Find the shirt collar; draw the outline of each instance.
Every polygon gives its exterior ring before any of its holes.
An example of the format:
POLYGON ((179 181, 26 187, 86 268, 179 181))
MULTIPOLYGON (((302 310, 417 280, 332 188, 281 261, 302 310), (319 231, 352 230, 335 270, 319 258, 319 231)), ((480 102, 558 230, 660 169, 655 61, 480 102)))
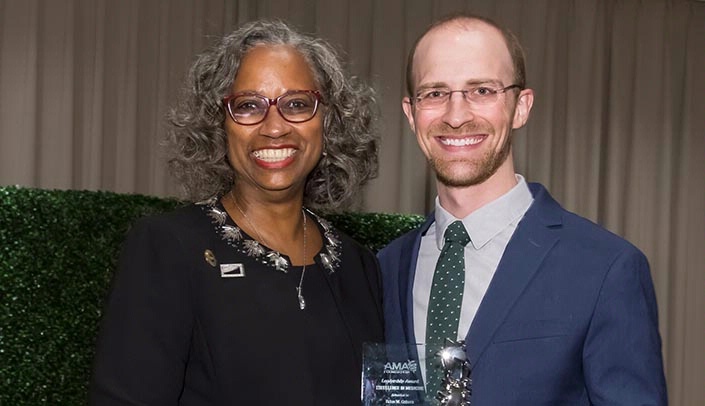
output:
POLYGON ((474 248, 478 249, 485 245, 495 236, 507 227, 521 219, 533 201, 533 197, 523 176, 516 174, 517 184, 505 194, 475 211, 463 219, 457 219, 441 206, 437 196, 435 202, 435 238, 439 250, 443 248, 445 230, 454 221, 461 220, 471 239, 471 243, 474 248))

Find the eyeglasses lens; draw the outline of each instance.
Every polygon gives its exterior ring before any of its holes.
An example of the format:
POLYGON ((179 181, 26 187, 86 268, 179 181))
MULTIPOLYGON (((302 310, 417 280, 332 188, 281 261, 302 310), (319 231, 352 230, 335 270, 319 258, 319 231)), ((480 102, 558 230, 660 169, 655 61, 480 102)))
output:
POLYGON ((302 122, 308 120, 314 115, 317 101, 314 95, 310 93, 300 92, 296 93, 286 94, 279 98, 277 104, 277 108, 286 120, 293 122, 302 122))

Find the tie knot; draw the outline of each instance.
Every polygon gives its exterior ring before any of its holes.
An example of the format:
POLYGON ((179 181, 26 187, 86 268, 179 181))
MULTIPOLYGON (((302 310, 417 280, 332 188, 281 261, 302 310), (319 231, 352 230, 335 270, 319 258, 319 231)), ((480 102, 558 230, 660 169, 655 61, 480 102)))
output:
POLYGON ((448 226, 444 234, 444 239, 446 243, 451 242, 459 243, 464 246, 470 242, 470 238, 461 220, 456 220, 448 226))

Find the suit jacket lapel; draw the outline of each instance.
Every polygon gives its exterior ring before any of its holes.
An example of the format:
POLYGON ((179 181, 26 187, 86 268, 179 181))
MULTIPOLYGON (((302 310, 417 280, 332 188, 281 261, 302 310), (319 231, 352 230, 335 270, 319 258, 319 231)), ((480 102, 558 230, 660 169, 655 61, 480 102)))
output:
POLYGON ((516 301, 539 268, 542 261, 559 239, 558 235, 561 223, 561 208, 550 196, 542 186, 530 184, 535 200, 518 226, 507 247, 467 334, 466 339, 469 360, 474 367, 491 341, 495 332, 503 322, 516 301))
POLYGON ((434 221, 435 216, 433 211, 427 217, 425 221, 414 235, 414 239, 410 238, 404 243, 400 252, 400 270, 407 270, 407 272, 400 272, 399 281, 399 292, 403 299, 401 307, 402 319, 405 324, 404 327, 406 342, 411 343, 421 342, 415 338, 414 330, 413 301, 413 287, 418 256, 422 237, 434 221))

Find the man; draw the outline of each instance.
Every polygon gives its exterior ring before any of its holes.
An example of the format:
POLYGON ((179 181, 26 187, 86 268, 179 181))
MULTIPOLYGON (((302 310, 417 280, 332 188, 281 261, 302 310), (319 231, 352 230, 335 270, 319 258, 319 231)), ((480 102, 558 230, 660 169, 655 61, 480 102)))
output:
POLYGON ((660 405, 667 404, 655 297, 647 259, 636 247, 589 221, 563 209, 540 184, 529 184, 515 172, 511 148, 512 130, 526 124, 535 96, 525 85, 524 56, 516 37, 490 20, 460 14, 435 23, 420 37, 409 57, 407 72, 408 97, 404 98, 402 107, 420 146, 437 177, 436 209, 420 228, 394 241, 379 254, 384 279, 386 330, 388 343, 429 342, 430 351, 418 351, 429 394, 443 388, 443 376, 438 376, 435 353, 441 340, 464 340, 471 376, 472 405, 660 405), (464 236, 463 242, 443 242, 452 234, 464 236))

